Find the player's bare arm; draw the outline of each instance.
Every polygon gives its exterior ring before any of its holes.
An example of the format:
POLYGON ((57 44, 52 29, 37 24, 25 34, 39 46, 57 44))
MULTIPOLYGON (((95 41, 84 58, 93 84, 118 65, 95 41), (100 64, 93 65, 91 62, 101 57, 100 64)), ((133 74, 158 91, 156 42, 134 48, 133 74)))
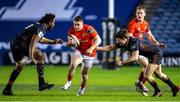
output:
POLYGON ((147 36, 148 40, 152 42, 153 44, 157 45, 161 48, 165 48, 167 46, 163 43, 159 43, 155 38, 152 33, 151 33, 147 34, 147 36))
POLYGON ((34 55, 35 49, 35 45, 38 41, 39 42, 40 39, 39 36, 34 34, 32 37, 29 47, 29 58, 31 59, 32 63, 36 64, 37 61, 35 60, 34 55))
POLYGON ((147 37, 149 41, 156 45, 159 45, 159 43, 152 34, 153 33, 149 33, 148 35, 147 33, 147 37))
POLYGON ((97 37, 96 35, 93 41, 94 41, 94 42, 92 46, 88 49, 87 48, 86 53, 90 55, 94 49, 98 47, 99 45, 100 40, 99 42, 100 39, 98 38, 100 38, 98 34, 97 37))
POLYGON ((42 37, 39 42, 41 43, 48 44, 62 44, 63 42, 63 40, 61 39, 56 39, 54 40, 48 39, 44 37, 42 37))
POLYGON ((94 49, 97 47, 98 47, 99 43, 97 42, 100 42, 99 39, 100 41, 99 36, 98 34, 94 39, 93 41, 94 41, 93 45, 89 48, 94 49))
POLYGON ((117 47, 113 44, 111 45, 99 47, 96 48, 97 51, 101 51, 106 52, 111 51, 117 49, 117 47))
POLYGON ((125 60, 126 61, 121 61, 117 62, 117 65, 120 66, 127 64, 128 64, 138 61, 139 51, 133 51, 129 59, 125 60))

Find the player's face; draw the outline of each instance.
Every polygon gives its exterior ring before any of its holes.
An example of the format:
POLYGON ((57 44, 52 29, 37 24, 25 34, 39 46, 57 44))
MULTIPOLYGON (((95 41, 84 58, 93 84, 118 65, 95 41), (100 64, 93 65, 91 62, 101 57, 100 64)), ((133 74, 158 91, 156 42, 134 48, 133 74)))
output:
POLYGON ((126 44, 127 40, 128 39, 124 39, 116 38, 116 42, 122 46, 124 46, 126 44))
POLYGON ((55 23, 55 19, 53 19, 53 20, 49 22, 49 25, 47 29, 48 31, 52 30, 53 26, 54 28, 55 23))
POLYGON ((141 22, 145 21, 144 20, 144 18, 146 15, 145 11, 142 9, 137 9, 136 12, 136 18, 141 22))
POLYGON ((73 21, 73 24, 75 31, 81 31, 83 28, 83 22, 81 21, 73 21))

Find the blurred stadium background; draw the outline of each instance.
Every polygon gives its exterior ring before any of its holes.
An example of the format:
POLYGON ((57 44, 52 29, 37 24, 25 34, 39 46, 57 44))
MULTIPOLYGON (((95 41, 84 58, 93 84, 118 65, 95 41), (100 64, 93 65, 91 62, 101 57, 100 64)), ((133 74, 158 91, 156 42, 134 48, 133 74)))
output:
MULTIPOLYGON (((9 44, 10 39, 16 34, 21 31, 23 27, 27 26, 27 25, 36 21, 43 15, 47 12, 51 12, 56 14, 56 25, 53 31, 47 33, 45 37, 54 38, 61 38, 66 41, 66 35, 68 30, 72 25, 72 18, 75 16, 80 15, 84 17, 85 23, 89 24, 95 27, 103 40, 104 42, 103 35, 105 32, 103 22, 106 18, 110 17, 108 12, 109 6, 108 7, 109 1, 107 0, 90 0, 92 1, 86 0, 0 0, 0 65, 10 65, 15 61, 13 61, 10 49, 9 44)), ((136 6, 140 4, 144 4, 147 9, 147 19, 150 23, 152 32, 157 39, 161 42, 167 43, 168 47, 162 50, 164 54, 163 60, 162 62, 164 66, 180 66, 180 0, 114 0, 114 16, 117 20, 115 25, 108 25, 109 29, 114 26, 118 28, 114 29, 117 30, 120 28, 125 28, 131 19, 135 16, 134 14, 136 6)), ((54 46, 48 45, 38 45, 39 48, 45 52, 46 58, 46 64, 68 64, 70 59, 70 52, 73 50, 66 48, 64 44, 62 45, 58 45, 54 46)), ((95 62, 96 64, 100 64, 102 60, 103 55, 100 53, 97 58, 95 62)), ((111 32, 117 32, 113 31, 111 32)))
MULTIPOLYGON (((135 8, 142 3, 147 9, 147 14, 146 19, 149 21, 153 35, 157 38, 158 41, 166 43, 169 47, 162 49, 164 57, 161 64, 166 67, 162 70, 168 74, 175 83, 180 84, 179 76, 180 62, 180 0, 0 0, 0 93, 6 84, 13 67, 10 65, 13 65, 14 61, 10 50, 9 43, 13 36, 22 30, 26 26, 38 20, 43 15, 48 12, 56 13, 56 24, 54 29, 46 34, 45 36, 52 39, 59 38, 66 40, 68 28, 72 26, 72 18, 75 16, 80 15, 84 18, 84 22, 95 27, 103 40, 102 44, 112 43, 113 41, 112 37, 115 32, 122 28, 126 28, 130 20, 135 17, 135 8), (110 1, 114 1, 114 5, 110 5, 114 8, 109 8, 110 1), (114 9, 114 13, 109 11, 114 9)), ((43 92, 39 92, 37 89, 37 73, 34 65, 27 66, 15 83, 14 88, 15 96, 10 97, 6 97, 0 94, 0 101, 28 101, 76 101, 123 101, 179 101, 180 97, 171 97, 171 90, 163 83, 158 81, 158 83, 164 93, 162 98, 143 97, 135 91, 134 82, 136 81, 140 68, 131 66, 118 70, 102 70, 102 66, 94 66, 91 71, 89 78, 87 91, 86 91, 84 96, 79 98, 75 96, 80 82, 80 68, 77 69, 76 76, 73 81, 73 85, 70 90, 66 91, 59 90, 66 80, 66 75, 72 49, 65 47, 65 44, 53 46, 49 45, 43 45, 39 44, 38 47, 45 52, 45 63, 50 65, 45 68, 46 77, 49 82, 56 84, 55 88, 51 90, 43 92)), ((99 65, 105 63, 104 67, 111 69, 114 67, 112 62, 116 59, 116 55, 127 58, 127 54, 117 51, 110 53, 98 53, 95 63, 99 65), (108 61, 109 65, 105 65, 108 61)), ((151 90, 149 96, 153 93, 152 89, 147 82, 147 87, 151 90)), ((30 62, 27 58, 27 63, 31 63, 30 62)))

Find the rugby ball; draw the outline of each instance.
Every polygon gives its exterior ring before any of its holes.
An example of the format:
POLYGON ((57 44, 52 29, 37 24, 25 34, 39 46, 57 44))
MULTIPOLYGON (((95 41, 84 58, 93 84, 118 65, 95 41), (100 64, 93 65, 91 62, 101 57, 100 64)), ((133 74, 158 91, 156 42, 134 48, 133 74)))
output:
POLYGON ((71 34, 72 35, 68 35, 68 42, 70 42, 70 46, 73 47, 78 47, 80 45, 80 41, 79 40, 76 36, 71 34))

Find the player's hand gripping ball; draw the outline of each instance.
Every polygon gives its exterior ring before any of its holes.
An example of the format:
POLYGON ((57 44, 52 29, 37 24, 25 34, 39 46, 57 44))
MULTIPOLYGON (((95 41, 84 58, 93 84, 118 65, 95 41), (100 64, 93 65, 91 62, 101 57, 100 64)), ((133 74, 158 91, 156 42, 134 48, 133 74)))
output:
POLYGON ((77 47, 81 44, 80 43, 78 39, 75 35, 68 35, 68 40, 69 46, 77 48, 75 47, 77 47))

